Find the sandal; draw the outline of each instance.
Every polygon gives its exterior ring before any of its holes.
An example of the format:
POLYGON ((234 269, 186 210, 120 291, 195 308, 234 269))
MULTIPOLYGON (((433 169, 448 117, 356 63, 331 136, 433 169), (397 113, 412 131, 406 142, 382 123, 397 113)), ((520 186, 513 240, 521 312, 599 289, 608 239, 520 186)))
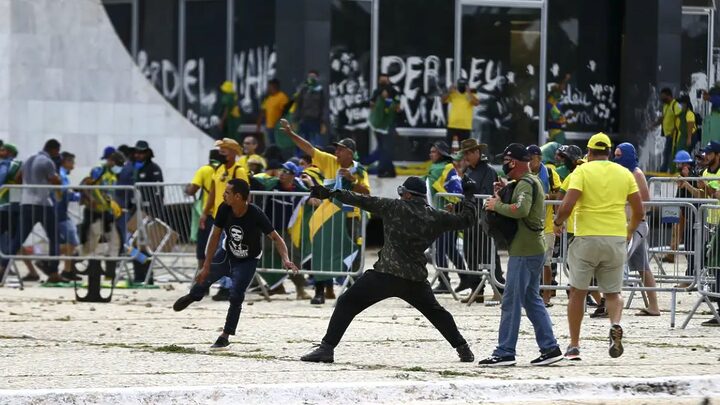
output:
POLYGON ((654 314, 656 313, 651 313, 651 312, 644 308, 639 311, 640 312, 635 313, 635 316, 647 316, 656 317, 661 315, 660 313, 654 314))

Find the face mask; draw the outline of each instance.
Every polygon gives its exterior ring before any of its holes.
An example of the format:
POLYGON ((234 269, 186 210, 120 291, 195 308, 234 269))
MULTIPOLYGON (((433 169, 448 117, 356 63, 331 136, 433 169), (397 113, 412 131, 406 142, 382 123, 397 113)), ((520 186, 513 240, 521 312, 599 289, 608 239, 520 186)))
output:
POLYGON ((313 86, 317 83, 317 79, 314 77, 308 77, 307 82, 309 85, 313 86))
POLYGON ((514 169, 510 167, 510 162, 509 162, 502 164, 502 169, 504 174, 507 175, 514 169))
POLYGON ((111 171, 112 173, 117 175, 118 174, 122 171, 122 167, 118 166, 113 166, 111 169, 111 171))
POLYGON ((223 155, 218 155, 216 159, 219 164, 225 164, 227 161, 227 156, 223 155))
POLYGON ((466 91, 467 87, 465 84, 461 84, 457 86, 457 88, 458 92, 463 93, 466 91))

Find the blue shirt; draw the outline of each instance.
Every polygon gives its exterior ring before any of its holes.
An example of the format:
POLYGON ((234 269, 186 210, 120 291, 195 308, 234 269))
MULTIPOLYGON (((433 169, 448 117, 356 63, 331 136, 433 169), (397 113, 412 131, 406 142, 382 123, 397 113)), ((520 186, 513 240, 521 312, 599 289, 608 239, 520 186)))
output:
POLYGON ((538 177, 543 187, 545 195, 546 194, 548 194, 550 190, 550 184, 549 173, 546 167, 542 162, 539 169, 538 176, 538 177))
POLYGON ((4 184, 6 180, 7 175, 9 171, 10 165, 12 159, 8 158, 10 159, 6 159, 0 160, 0 185, 4 184))
MULTIPOLYGON (((121 171, 117 176, 117 181, 116 185, 123 186, 134 185, 135 181, 134 174, 134 165, 132 161, 129 161, 124 164, 121 171)), ((115 195, 115 199, 122 208, 128 208, 133 196, 131 191, 125 190, 116 190, 115 195)))
POLYGON ((64 186, 61 193, 61 197, 55 206, 56 210, 57 221, 62 222, 68 220, 68 206, 69 202, 80 201, 80 193, 69 190, 68 187, 70 184, 69 174, 65 168, 61 167, 59 171, 59 176, 61 180, 61 185, 64 186))

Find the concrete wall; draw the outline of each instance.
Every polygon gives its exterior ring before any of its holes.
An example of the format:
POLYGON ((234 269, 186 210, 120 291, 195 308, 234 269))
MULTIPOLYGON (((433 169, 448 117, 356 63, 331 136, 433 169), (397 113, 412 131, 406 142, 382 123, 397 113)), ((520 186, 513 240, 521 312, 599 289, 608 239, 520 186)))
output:
POLYGON ((0 138, 18 145, 22 159, 35 152, 51 137, 58 138, 65 149, 77 155, 76 178, 85 175, 91 166, 97 164, 102 150, 107 145, 134 144, 138 139, 148 140, 168 182, 188 182, 197 167, 207 161, 207 151, 212 145, 212 139, 184 119, 151 85, 140 72, 117 36, 99 0, 0 0, 0 138))

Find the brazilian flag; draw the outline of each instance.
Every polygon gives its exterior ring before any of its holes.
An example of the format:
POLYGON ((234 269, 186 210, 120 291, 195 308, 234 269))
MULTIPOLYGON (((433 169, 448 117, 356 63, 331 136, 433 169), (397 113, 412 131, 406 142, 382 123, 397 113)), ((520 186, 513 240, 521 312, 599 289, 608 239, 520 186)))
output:
MULTIPOLYGON (((332 200, 325 200, 315 211, 310 219, 308 224, 309 236, 312 246, 312 269, 318 271, 348 272, 352 267, 352 263, 359 252, 358 246, 354 243, 349 234, 347 224, 347 216, 340 202, 332 200)), ((314 275, 316 281, 332 280, 332 276, 314 275)))

